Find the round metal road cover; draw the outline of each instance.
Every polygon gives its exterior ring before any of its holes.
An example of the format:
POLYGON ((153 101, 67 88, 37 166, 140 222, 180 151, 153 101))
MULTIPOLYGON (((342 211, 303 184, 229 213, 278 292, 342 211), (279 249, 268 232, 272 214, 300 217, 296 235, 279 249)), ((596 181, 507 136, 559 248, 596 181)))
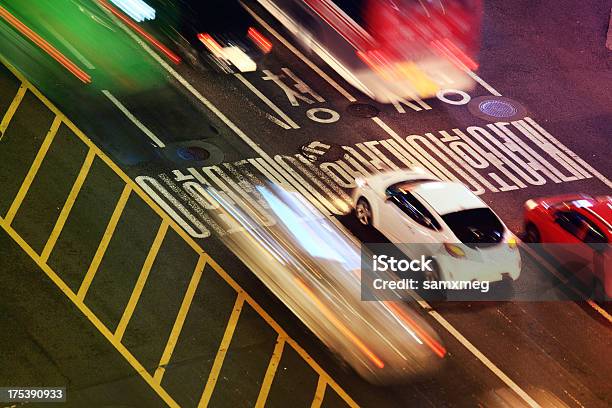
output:
POLYGON ((224 155, 222 151, 219 147, 212 143, 199 140, 168 144, 166 147, 160 150, 161 155, 166 159, 180 165, 193 166, 207 166, 216 165, 222 163, 224 159, 224 155))
POLYGON ((473 115, 488 121, 512 121, 524 118, 527 114, 525 107, 518 102, 506 97, 490 96, 483 96, 472 99, 468 104, 468 109, 473 115))

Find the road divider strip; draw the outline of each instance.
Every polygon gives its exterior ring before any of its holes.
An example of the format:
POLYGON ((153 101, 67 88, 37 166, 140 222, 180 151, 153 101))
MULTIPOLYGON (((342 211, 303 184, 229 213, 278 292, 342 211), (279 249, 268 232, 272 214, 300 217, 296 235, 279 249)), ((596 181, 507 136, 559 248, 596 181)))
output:
MULTIPOLYGON (((21 81, 21 88, 31 92, 56 116, 7 214, 0 217, 0 226, 24 251, 123 357, 169 407, 180 406, 162 385, 162 380, 176 344, 205 266, 212 268, 236 293, 235 305, 201 396, 199 406, 206 407, 214 391, 217 380, 234 333, 239 316, 245 302, 278 334, 278 340, 270 359, 257 400, 260 407, 264 405, 273 382, 277 367, 284 351, 290 346, 311 367, 318 377, 319 385, 313 399, 313 406, 318 406, 329 387, 351 407, 358 407, 356 403, 280 326, 258 303, 241 288, 217 262, 213 259, 163 210, 126 174, 69 120, 16 69, 0 58, 1 62, 21 81), (140 297, 160 247, 168 230, 174 231, 199 257, 157 367, 152 375, 121 341, 140 297), (160 226, 154 239, 116 330, 110 330, 85 302, 87 293, 113 235, 127 202, 133 195, 141 199, 160 217, 160 226), (47 262, 77 198, 94 159, 99 159, 119 177, 125 185, 118 199, 105 231, 78 291, 74 291, 47 262), (35 178, 36 174, 52 143, 60 124, 66 125, 88 149, 82 165, 42 251, 38 253, 11 224, 20 206, 35 178)), ((6 120, 5 127, 10 126, 10 120, 6 120)), ((14 111, 20 105, 14 102, 14 111)))

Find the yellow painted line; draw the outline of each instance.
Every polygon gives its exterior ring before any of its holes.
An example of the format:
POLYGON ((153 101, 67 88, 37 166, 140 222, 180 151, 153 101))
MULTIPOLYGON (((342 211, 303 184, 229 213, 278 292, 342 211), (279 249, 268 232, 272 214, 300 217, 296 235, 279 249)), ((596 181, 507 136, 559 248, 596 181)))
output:
POLYGON ((27 89, 27 85, 22 82, 15 96, 5 114, 0 124, 0 141, 1 141, 8 126, 17 109, 26 93, 27 89))
POLYGON ((183 326, 186 317, 189 310, 206 264, 206 257, 200 255, 193 274, 182 302, 171 332, 154 375, 154 379, 159 383, 161 383, 166 367, 170 360, 183 326))
POLYGON ((255 405, 255 408, 262 408, 265 406, 268 395, 279 363, 283 352, 286 339, 283 335, 279 335, 274 349, 259 392, 258 398, 255 405))
POLYGON ((224 359, 229 348, 245 299, 245 295, 242 291, 238 293, 233 310, 231 314, 222 339, 216 356, 214 361, 204 390, 198 405, 198 408, 204 408, 208 406, 223 364, 224 359))
POLYGON ((77 296, 83 301, 96 273, 108 246, 113 235, 118 222, 132 190, 129 185, 125 185, 125 186, 112 214, 108 224, 91 263, 78 291, 77 296))
POLYGON ((47 241, 41 254, 42 261, 46 263, 52 251, 70 213, 78 195, 88 174, 96 154, 90 149, 86 156, 79 172, 68 196, 51 233, 47 241))
POLYGON ((19 190, 4 219, 10 226, 31 185, 39 169, 41 164, 45 157, 61 123, 61 118, 57 115, 53 121, 51 126, 39 150, 36 155, 34 160, 19 190))
MULTIPOLYGON (((326 384, 332 388, 347 404, 350 408, 356 408, 360 406, 346 393, 343 388, 339 386, 319 364, 315 362, 309 354, 293 339, 285 332, 275 320, 271 318, 267 312, 256 302, 249 296, 245 294, 245 300, 277 333, 286 337, 286 341, 314 371, 320 375, 324 380, 326 384)), ((211 267, 225 280, 237 290, 243 291, 233 279, 229 276, 225 270, 218 265, 215 260, 209 257, 208 262, 211 267)))
POLYGON ((319 378, 313 401, 311 405, 311 408, 319 408, 321 405, 324 398, 325 391, 326 387, 326 383, 323 377, 319 377, 319 378))
POLYGON ((30 257, 51 280, 73 303, 88 319, 96 328, 115 348, 122 356, 159 396, 169 407, 178 408, 179 404, 159 385, 137 359, 119 342, 115 341, 113 334, 95 315, 68 286, 49 265, 43 262, 34 249, 30 247, 27 243, 6 221, 0 217, 0 225, 8 234, 30 257))
POLYGON ((0 56, 0 61, 19 79, 28 86, 28 90, 32 92, 47 108, 63 119, 64 124, 68 126, 71 131, 75 133, 84 144, 94 151, 97 156, 123 180, 138 196, 163 219, 167 221, 169 225, 196 253, 206 257, 207 261, 215 270, 237 293, 241 293, 247 303, 280 335, 287 336, 286 343, 292 347, 325 381, 350 407, 354 408, 359 406, 329 375, 309 355, 304 349, 295 342, 262 307, 239 286, 235 280, 212 259, 189 234, 188 234, 156 203, 124 172, 95 144, 42 94, 38 89, 31 85, 21 73, 0 56))
POLYGON ((130 320, 141 295, 149 275, 162 243, 166 235, 168 228, 168 223, 163 219, 145 260, 136 283, 129 300, 116 329, 115 334, 115 338, 117 341, 121 341, 130 320))
POLYGON ((602 315, 608 322, 612 323, 612 317, 606 310, 599 306, 596 302, 591 299, 590 298, 587 302, 594 310, 602 315))

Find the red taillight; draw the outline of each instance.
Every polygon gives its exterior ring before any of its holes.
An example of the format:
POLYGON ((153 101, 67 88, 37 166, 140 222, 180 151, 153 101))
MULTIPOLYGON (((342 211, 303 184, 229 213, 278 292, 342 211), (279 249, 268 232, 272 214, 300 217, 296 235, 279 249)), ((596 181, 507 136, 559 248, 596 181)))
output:
POLYGON ((250 26, 247 32, 247 36, 266 54, 272 50, 272 43, 257 30, 250 26))

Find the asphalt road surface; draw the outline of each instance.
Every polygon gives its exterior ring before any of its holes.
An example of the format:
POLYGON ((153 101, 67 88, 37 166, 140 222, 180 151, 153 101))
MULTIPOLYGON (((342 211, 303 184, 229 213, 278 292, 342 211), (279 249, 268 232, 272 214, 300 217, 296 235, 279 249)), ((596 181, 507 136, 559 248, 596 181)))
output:
MULTIPOLYGON (((444 368, 433 377, 396 387, 370 386, 339 362, 218 240, 218 235, 240 232, 211 221, 208 208, 188 194, 195 184, 214 186, 238 206, 256 202, 263 219, 267 213, 253 186, 267 180, 282 184, 292 183, 314 206, 337 218, 365 243, 384 239, 358 227, 349 211, 348 198, 355 175, 402 167, 415 162, 444 177, 459 180, 476 190, 517 235, 522 231, 522 202, 533 197, 579 191, 599 195, 610 194, 609 134, 612 104, 610 58, 605 42, 610 8, 598 2, 486 2, 478 87, 464 95, 449 91, 437 99, 383 106, 358 93, 313 56, 304 53, 270 15, 253 2, 246 2, 261 32, 273 41, 273 50, 255 73, 227 75, 170 62, 140 45, 127 33, 116 32, 143 64, 149 83, 135 82, 128 74, 115 83, 101 79, 99 56, 81 53, 91 64, 92 83, 85 86, 6 25, 0 32, 0 56, 15 72, 0 66, 0 218, 0 262, 5 292, 0 302, 2 325, 0 378, 2 386, 67 385, 69 406, 252 406, 266 401, 268 406, 359 406, 370 407, 421 406, 533 406, 604 407, 612 404, 609 373, 612 362, 609 314, 592 303, 572 300, 576 293, 529 254, 524 252, 524 270, 515 288, 517 299, 535 285, 549 289, 547 301, 472 301, 414 305, 440 335, 448 351, 444 368), (474 102, 494 97, 509 102, 521 116, 487 117, 474 102), (311 161, 301 153, 315 151, 311 161), (43 102, 36 88, 52 102, 43 102)), ((80 61, 64 44, 56 46, 80 61)))

